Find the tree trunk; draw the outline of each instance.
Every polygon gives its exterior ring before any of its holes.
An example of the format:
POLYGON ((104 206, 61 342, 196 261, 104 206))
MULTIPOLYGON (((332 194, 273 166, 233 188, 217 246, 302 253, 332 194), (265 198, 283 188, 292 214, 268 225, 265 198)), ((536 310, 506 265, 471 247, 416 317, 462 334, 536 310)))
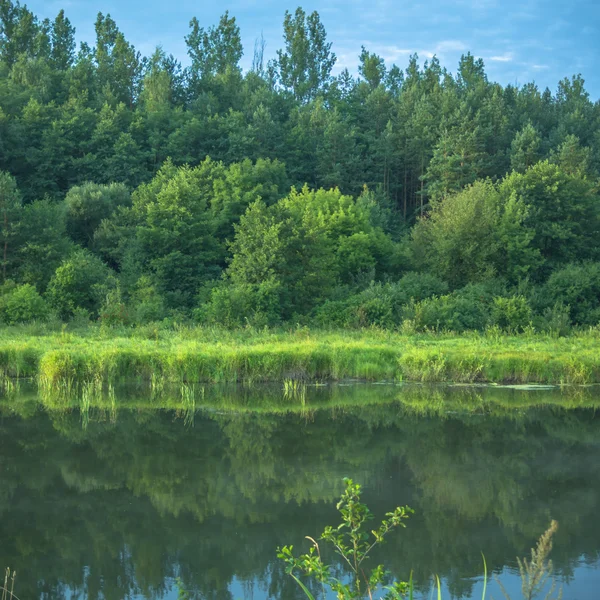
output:
POLYGON ((6 208, 4 211, 4 235, 5 239, 4 244, 3 267, 3 282, 7 281, 6 280, 6 268, 7 262, 8 232, 8 218, 6 208))

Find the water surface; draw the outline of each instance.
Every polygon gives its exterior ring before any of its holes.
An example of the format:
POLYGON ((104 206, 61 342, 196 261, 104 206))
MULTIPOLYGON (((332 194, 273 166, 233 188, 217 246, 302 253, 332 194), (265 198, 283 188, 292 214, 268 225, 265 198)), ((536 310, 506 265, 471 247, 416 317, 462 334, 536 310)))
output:
MULTIPOLYGON (((275 556, 276 547, 286 544, 308 550, 306 535, 317 536, 327 524, 338 524, 335 508, 344 475, 364 484, 364 498, 378 517, 402 503, 416 510, 406 529, 394 533, 375 558, 384 562, 396 578, 407 579, 412 568, 420 592, 429 598, 432 573, 442 577, 446 598, 481 598, 482 550, 489 568, 502 580, 514 599, 521 597, 515 557, 526 555, 553 518, 560 522, 552 554, 565 599, 588 600, 600 598, 600 421, 593 407, 600 396, 594 389, 582 391, 404 387, 356 385, 314 388, 285 399, 279 387, 251 389, 207 389, 186 400, 152 400, 144 390, 131 391, 97 404, 49 401, 30 393, 2 400, 0 430, 0 564, 17 570, 16 590, 22 600, 38 598, 177 599, 176 577, 194 598, 261 600, 265 598, 302 599, 302 594, 275 556)), ((502 597, 494 581, 488 586, 496 600, 502 597)))

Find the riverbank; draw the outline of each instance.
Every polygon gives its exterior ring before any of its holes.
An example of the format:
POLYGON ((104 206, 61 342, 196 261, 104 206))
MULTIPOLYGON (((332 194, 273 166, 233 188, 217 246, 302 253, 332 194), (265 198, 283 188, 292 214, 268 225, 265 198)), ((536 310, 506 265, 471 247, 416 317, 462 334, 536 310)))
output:
POLYGON ((92 382, 96 385, 111 385, 126 380, 148 381, 153 385, 202 382, 324 381, 355 379, 370 381, 385 381, 585 384, 600 383, 600 334, 595 330, 565 338, 555 338, 539 335, 515 336, 495 335, 430 335, 408 336, 378 330, 329 332, 323 331, 251 331, 229 332, 211 329, 181 329, 177 331, 124 330, 114 331, 98 328, 74 332, 50 332, 43 335, 28 335, 26 330, 8 329, 0 331, 0 372, 11 378, 34 378, 45 388, 67 388, 78 383, 92 382))

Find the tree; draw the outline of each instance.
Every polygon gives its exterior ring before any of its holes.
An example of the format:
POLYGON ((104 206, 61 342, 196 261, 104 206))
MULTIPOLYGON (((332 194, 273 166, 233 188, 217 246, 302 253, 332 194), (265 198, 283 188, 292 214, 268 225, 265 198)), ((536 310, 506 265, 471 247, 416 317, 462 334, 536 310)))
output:
POLYGON ((97 69, 98 88, 104 101, 113 98, 115 102, 122 102, 131 107, 137 99, 142 71, 142 63, 140 54, 125 38, 109 14, 105 16, 99 12, 95 23, 96 39, 96 45, 94 51, 94 57, 97 69))
POLYGON ((379 56, 373 53, 368 52, 364 46, 362 46, 360 57, 359 72, 369 86, 373 89, 379 86, 384 80, 386 76, 386 69, 384 60, 379 56))
POLYGON ((16 232, 16 267, 12 276, 18 281, 34 285, 41 293, 45 290, 56 269, 73 252, 73 243, 69 240, 66 229, 65 208, 62 203, 58 203, 45 199, 25 205, 16 232))
POLYGON ((568 135, 560 146, 550 154, 550 162, 558 165, 568 175, 586 178, 596 176, 592 164, 592 155, 591 148, 587 147, 582 147, 578 138, 573 135, 568 135))
POLYGON ((496 187, 489 181, 480 181, 441 200, 433 201, 429 213, 418 221, 411 234, 412 252, 416 263, 449 283, 451 287, 458 288, 470 283, 480 282, 498 276, 506 276, 511 279, 526 275, 528 266, 535 264, 537 252, 530 247, 532 236, 525 224, 527 214, 523 204, 514 200, 505 201, 496 187))
POLYGON ((65 15, 64 10, 61 10, 53 22, 51 35, 52 43, 51 58, 55 68, 61 71, 65 71, 72 67, 75 59, 75 29, 65 15))
POLYGON ((331 79, 331 71, 336 61, 336 56, 331 51, 331 43, 326 42, 326 32, 316 11, 307 16, 299 6, 293 15, 287 10, 284 19, 284 32, 285 50, 277 50, 277 62, 280 84, 291 92, 298 101, 302 103, 312 100, 321 92, 326 91, 331 79))
POLYGON ((87 183, 81 186, 76 186, 70 189, 65 198, 66 218, 66 228, 71 239, 81 246, 92 249, 94 234, 102 220, 110 218, 119 207, 126 207, 131 205, 131 196, 125 184, 114 183, 109 185, 100 185, 92 183, 87 183))
POLYGON ((233 236, 233 227, 250 204, 260 198, 271 205, 279 198, 286 186, 285 169, 281 163, 263 160, 252 163, 248 160, 227 167, 222 163, 207 159, 195 168, 186 166, 178 168, 168 161, 150 183, 142 185, 134 192, 132 212, 136 219, 135 238, 139 252, 140 270, 150 275, 169 307, 189 308, 194 304, 196 295, 203 284, 218 277, 226 265, 226 239, 233 236))
POLYGON ((36 17, 25 5, 21 6, 19 2, 14 2, 10 0, 0 0, 0 59, 11 69, 22 55, 31 57, 35 55, 36 47, 36 39, 41 30, 36 17))
POLYGON ((460 126, 449 130, 445 128, 435 148, 426 173, 424 177, 427 182, 427 195, 434 200, 440 200, 474 182, 482 169, 481 162, 483 153, 480 141, 478 128, 472 128, 466 122, 460 126))
POLYGON ((86 250, 80 249, 75 252, 59 266, 49 282, 46 297, 51 307, 58 311, 61 318, 65 319, 73 316, 76 309, 82 309, 88 312, 93 317, 97 316, 100 308, 108 292, 115 284, 114 278, 109 268, 98 258, 86 250))
POLYGON ((530 168, 523 174, 514 172, 501 183, 500 191, 504 198, 514 197, 524 206, 527 212, 523 225, 532 232, 531 247, 537 249, 543 261, 536 275, 542 277, 548 274, 556 267, 575 260, 594 259, 597 255, 597 246, 595 240, 600 228, 599 215, 600 200, 594 184, 580 175, 571 175, 563 171, 559 166, 543 160, 530 168))
POLYGON ((218 75, 223 75, 228 71, 239 71, 239 62, 243 54, 240 32, 234 16, 230 18, 227 10, 221 17, 218 25, 205 30, 200 26, 196 16, 191 20, 190 25, 191 31, 185 39, 189 55, 192 61, 191 70, 192 84, 195 88, 199 83, 205 83, 218 75))
POLYGON ((3 281, 7 280, 7 272, 13 268, 13 256, 14 250, 13 246, 16 236, 16 229, 22 210, 21 197, 17 188, 15 179, 6 172, 0 171, 0 229, 1 233, 0 238, 0 242, 2 245, 2 273, 3 281))
POLYGON ((301 191, 295 190, 270 208, 261 202, 251 205, 236 228, 236 237, 231 245, 232 259, 226 274, 228 279, 235 284, 259 284, 264 281, 270 281, 277 285, 279 291, 281 316, 285 319, 296 313, 306 313, 320 301, 331 295, 336 286, 367 274, 371 279, 377 275, 375 266, 385 264, 384 256, 394 254, 394 247, 379 228, 371 223, 372 209, 368 202, 358 202, 336 190, 311 190, 305 186, 301 191))
POLYGON ((18 323, 25 323, 33 321, 43 321, 48 315, 48 307, 44 299, 40 296, 35 287, 29 284, 16 285, 10 280, 0 286, 0 322, 11 325, 18 323))
POLYGON ((146 112, 153 113, 168 110, 171 106, 173 99, 173 83, 171 74, 169 71, 167 58, 162 48, 158 47, 150 59, 143 81, 141 95, 141 100, 146 112))
POLYGON ((511 145, 510 162, 512 170, 522 173, 539 161, 541 157, 541 139, 537 131, 530 122, 524 128, 515 135, 511 145))

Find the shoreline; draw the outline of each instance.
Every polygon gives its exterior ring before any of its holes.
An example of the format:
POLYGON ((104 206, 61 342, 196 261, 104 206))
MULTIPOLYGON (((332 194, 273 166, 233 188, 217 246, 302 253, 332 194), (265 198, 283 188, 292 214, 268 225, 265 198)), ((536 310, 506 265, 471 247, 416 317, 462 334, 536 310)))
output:
POLYGON ((541 336, 430 335, 408 336, 383 331, 285 332, 230 333, 208 332, 198 329, 180 333, 174 332, 159 339, 107 334, 103 332, 57 334, 30 336, 5 331, 0 334, 0 373, 5 378, 33 378, 45 389, 69 388, 80 383, 90 383, 101 387, 129 380, 149 382, 153 386, 187 383, 332 382, 345 380, 437 383, 542 384, 600 384, 600 338, 595 331, 564 338, 541 336))

